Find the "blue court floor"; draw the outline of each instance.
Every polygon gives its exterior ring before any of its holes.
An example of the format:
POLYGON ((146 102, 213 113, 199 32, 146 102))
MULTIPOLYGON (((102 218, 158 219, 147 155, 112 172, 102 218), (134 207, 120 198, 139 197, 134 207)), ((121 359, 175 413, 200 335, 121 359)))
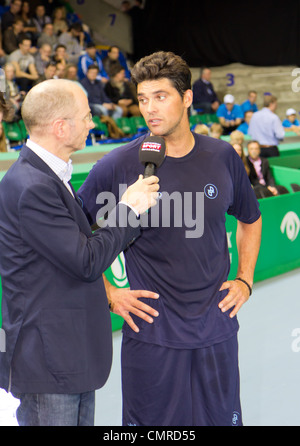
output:
MULTIPOLYGON (((250 299, 239 312, 240 329, 239 334, 239 344, 241 387, 241 395, 244 426, 300 426, 300 420, 300 269, 255 284, 253 294, 250 299)), ((105 387, 96 392, 96 405, 95 424, 99 426, 121 426, 121 390, 120 357, 121 333, 116 331, 113 335, 114 351, 114 356, 111 374, 105 387)), ((14 414, 18 402, 5 393, 0 392, 0 426, 17 424, 14 414)))

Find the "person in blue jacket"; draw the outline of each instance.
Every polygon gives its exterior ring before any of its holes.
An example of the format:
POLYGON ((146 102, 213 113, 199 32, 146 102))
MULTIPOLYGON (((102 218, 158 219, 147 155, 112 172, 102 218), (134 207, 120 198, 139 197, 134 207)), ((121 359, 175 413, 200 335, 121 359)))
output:
POLYGON ((80 81, 87 75, 88 67, 91 65, 97 65, 99 70, 97 77, 97 80, 101 80, 104 83, 108 82, 109 77, 104 69, 101 57, 97 50, 96 46, 95 46, 94 42, 89 42, 86 47, 85 54, 83 54, 79 57, 78 66, 78 77, 80 81))

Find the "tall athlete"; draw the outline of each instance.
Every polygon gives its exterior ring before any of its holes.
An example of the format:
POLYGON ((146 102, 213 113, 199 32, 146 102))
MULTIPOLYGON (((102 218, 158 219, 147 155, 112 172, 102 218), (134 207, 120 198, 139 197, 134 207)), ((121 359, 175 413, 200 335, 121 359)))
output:
MULTIPOLYGON (((258 204, 245 171, 243 164, 233 148, 225 142, 190 132, 188 110, 192 103, 191 74, 188 66, 180 57, 168 52, 158 52, 140 60, 132 69, 132 78, 136 85, 140 110, 146 121, 152 135, 164 137, 168 155, 157 172, 162 195, 170 198, 168 207, 164 201, 159 199, 158 218, 153 225, 151 218, 155 208, 149 213, 140 238, 124 252, 130 290, 117 289, 106 282, 107 295, 113 311, 124 317, 122 359, 123 425, 183 426, 188 425, 220 425, 242 424, 239 389, 238 346, 237 340, 238 324, 236 315, 251 293, 254 271, 260 244, 261 230, 261 218, 258 204), (237 243, 239 258, 237 280, 227 281, 230 267, 225 224, 226 212, 237 218, 237 243), (152 295, 138 289, 159 293, 159 299, 144 300, 152 295), (204 225, 202 232, 196 227, 202 217, 204 225), (177 197, 177 202, 173 206, 171 197, 177 197), (169 221, 165 217, 166 209, 169 213, 169 221)), ((143 173, 143 167, 139 162, 138 151, 143 137, 111 152, 96 163, 79 192, 91 223, 95 221, 99 207, 96 203, 96 196, 103 191, 112 191, 118 199, 120 184, 131 184, 138 174, 143 173)))

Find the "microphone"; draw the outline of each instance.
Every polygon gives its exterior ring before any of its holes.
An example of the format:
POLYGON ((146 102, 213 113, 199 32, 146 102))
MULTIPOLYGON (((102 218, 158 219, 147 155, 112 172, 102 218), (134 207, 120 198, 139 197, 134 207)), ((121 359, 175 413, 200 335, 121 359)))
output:
POLYGON ((164 139, 162 137, 154 136, 148 136, 143 142, 140 147, 139 152, 139 160, 145 167, 144 174, 144 178, 148 177, 155 174, 156 169, 163 163, 165 157, 166 151, 166 147, 164 139))

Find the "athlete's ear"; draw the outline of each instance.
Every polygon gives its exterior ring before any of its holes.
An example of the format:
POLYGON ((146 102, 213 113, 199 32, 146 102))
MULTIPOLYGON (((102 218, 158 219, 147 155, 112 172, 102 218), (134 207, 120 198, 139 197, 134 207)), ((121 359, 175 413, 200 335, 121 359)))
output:
POLYGON ((185 91, 183 98, 184 106, 185 104, 186 108, 188 108, 192 105, 193 97, 193 93, 191 89, 189 89, 185 91))

